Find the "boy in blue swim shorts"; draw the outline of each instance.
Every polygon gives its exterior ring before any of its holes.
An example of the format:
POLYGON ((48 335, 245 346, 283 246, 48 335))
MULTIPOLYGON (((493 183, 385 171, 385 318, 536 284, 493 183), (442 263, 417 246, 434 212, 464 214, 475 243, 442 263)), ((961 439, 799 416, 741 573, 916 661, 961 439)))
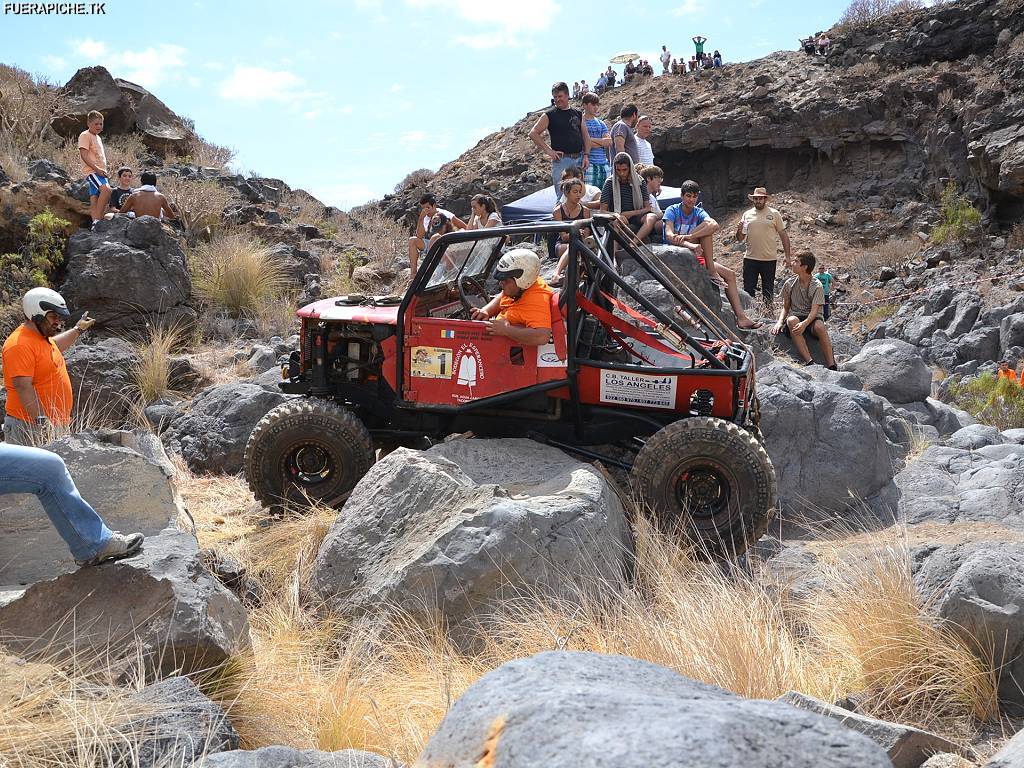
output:
POLYGON ((78 146, 82 162, 82 171, 88 182, 90 198, 90 209, 93 226, 102 219, 113 190, 109 185, 105 152, 99 135, 103 128, 104 120, 102 113, 94 110, 87 114, 87 129, 79 135, 78 146))

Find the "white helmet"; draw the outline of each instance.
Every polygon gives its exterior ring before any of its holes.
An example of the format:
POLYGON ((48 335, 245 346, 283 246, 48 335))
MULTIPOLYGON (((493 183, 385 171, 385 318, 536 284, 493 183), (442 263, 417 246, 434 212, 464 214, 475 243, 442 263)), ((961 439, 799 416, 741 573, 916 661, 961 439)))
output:
POLYGON ((540 260, 535 252, 526 248, 515 248, 502 255, 497 264, 494 274, 494 278, 499 281, 508 278, 512 278, 520 289, 525 290, 535 282, 540 273, 540 260))
POLYGON ((42 322, 47 312, 51 311, 66 319, 71 315, 64 299, 59 293, 51 289, 43 287, 38 287, 30 290, 25 294, 22 300, 23 311, 27 319, 37 322, 42 322))

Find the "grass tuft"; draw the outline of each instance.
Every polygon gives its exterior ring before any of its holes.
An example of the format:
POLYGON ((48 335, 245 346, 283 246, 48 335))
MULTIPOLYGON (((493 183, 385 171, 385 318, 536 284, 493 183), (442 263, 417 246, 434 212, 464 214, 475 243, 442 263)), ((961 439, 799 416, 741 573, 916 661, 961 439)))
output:
POLYGON ((200 243, 192 252, 190 262, 195 290, 202 299, 209 304, 226 309, 232 317, 259 312, 269 303, 275 301, 285 286, 285 276, 282 267, 273 261, 269 246, 242 232, 220 232, 208 242, 200 243))

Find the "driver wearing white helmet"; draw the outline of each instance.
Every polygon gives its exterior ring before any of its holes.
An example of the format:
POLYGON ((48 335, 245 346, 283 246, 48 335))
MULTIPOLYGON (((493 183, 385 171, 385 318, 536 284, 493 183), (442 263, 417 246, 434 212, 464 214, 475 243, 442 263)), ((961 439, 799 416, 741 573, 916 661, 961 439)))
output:
POLYGON ((7 443, 31 445, 44 435, 48 424, 63 426, 70 422, 73 400, 71 384, 62 354, 96 322, 85 313, 73 328, 60 332, 70 314, 65 301, 58 292, 39 286, 28 291, 21 301, 25 319, 5 341, 2 352, 4 385, 7 391, 6 414, 4 421, 4 436, 7 443))
POLYGON ((473 308, 472 319, 487 321, 487 330, 489 334, 506 337, 518 343, 537 346, 548 343, 551 335, 551 300, 553 292, 540 276, 540 261, 535 252, 525 248, 517 248, 507 252, 499 259, 494 276, 501 288, 501 292, 482 308, 473 308))

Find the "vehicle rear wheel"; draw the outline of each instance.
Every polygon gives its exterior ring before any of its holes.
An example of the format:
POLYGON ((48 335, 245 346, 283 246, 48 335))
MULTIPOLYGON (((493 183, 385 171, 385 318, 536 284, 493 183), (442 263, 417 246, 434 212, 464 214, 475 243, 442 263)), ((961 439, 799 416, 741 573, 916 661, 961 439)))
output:
POLYGON ((685 535, 698 550, 714 557, 737 557, 762 536, 778 506, 775 472, 768 454, 755 437, 731 422, 709 417, 692 417, 669 424, 654 434, 638 454, 633 466, 632 477, 641 498, 651 510, 663 531, 685 535))
POLYGON ((371 436, 361 420, 349 410, 332 402, 316 398, 304 398, 286 402, 271 410, 259 421, 248 439, 245 451, 245 473, 247 481, 257 500, 278 514, 288 507, 308 507, 311 502, 339 507, 375 461, 371 436))

